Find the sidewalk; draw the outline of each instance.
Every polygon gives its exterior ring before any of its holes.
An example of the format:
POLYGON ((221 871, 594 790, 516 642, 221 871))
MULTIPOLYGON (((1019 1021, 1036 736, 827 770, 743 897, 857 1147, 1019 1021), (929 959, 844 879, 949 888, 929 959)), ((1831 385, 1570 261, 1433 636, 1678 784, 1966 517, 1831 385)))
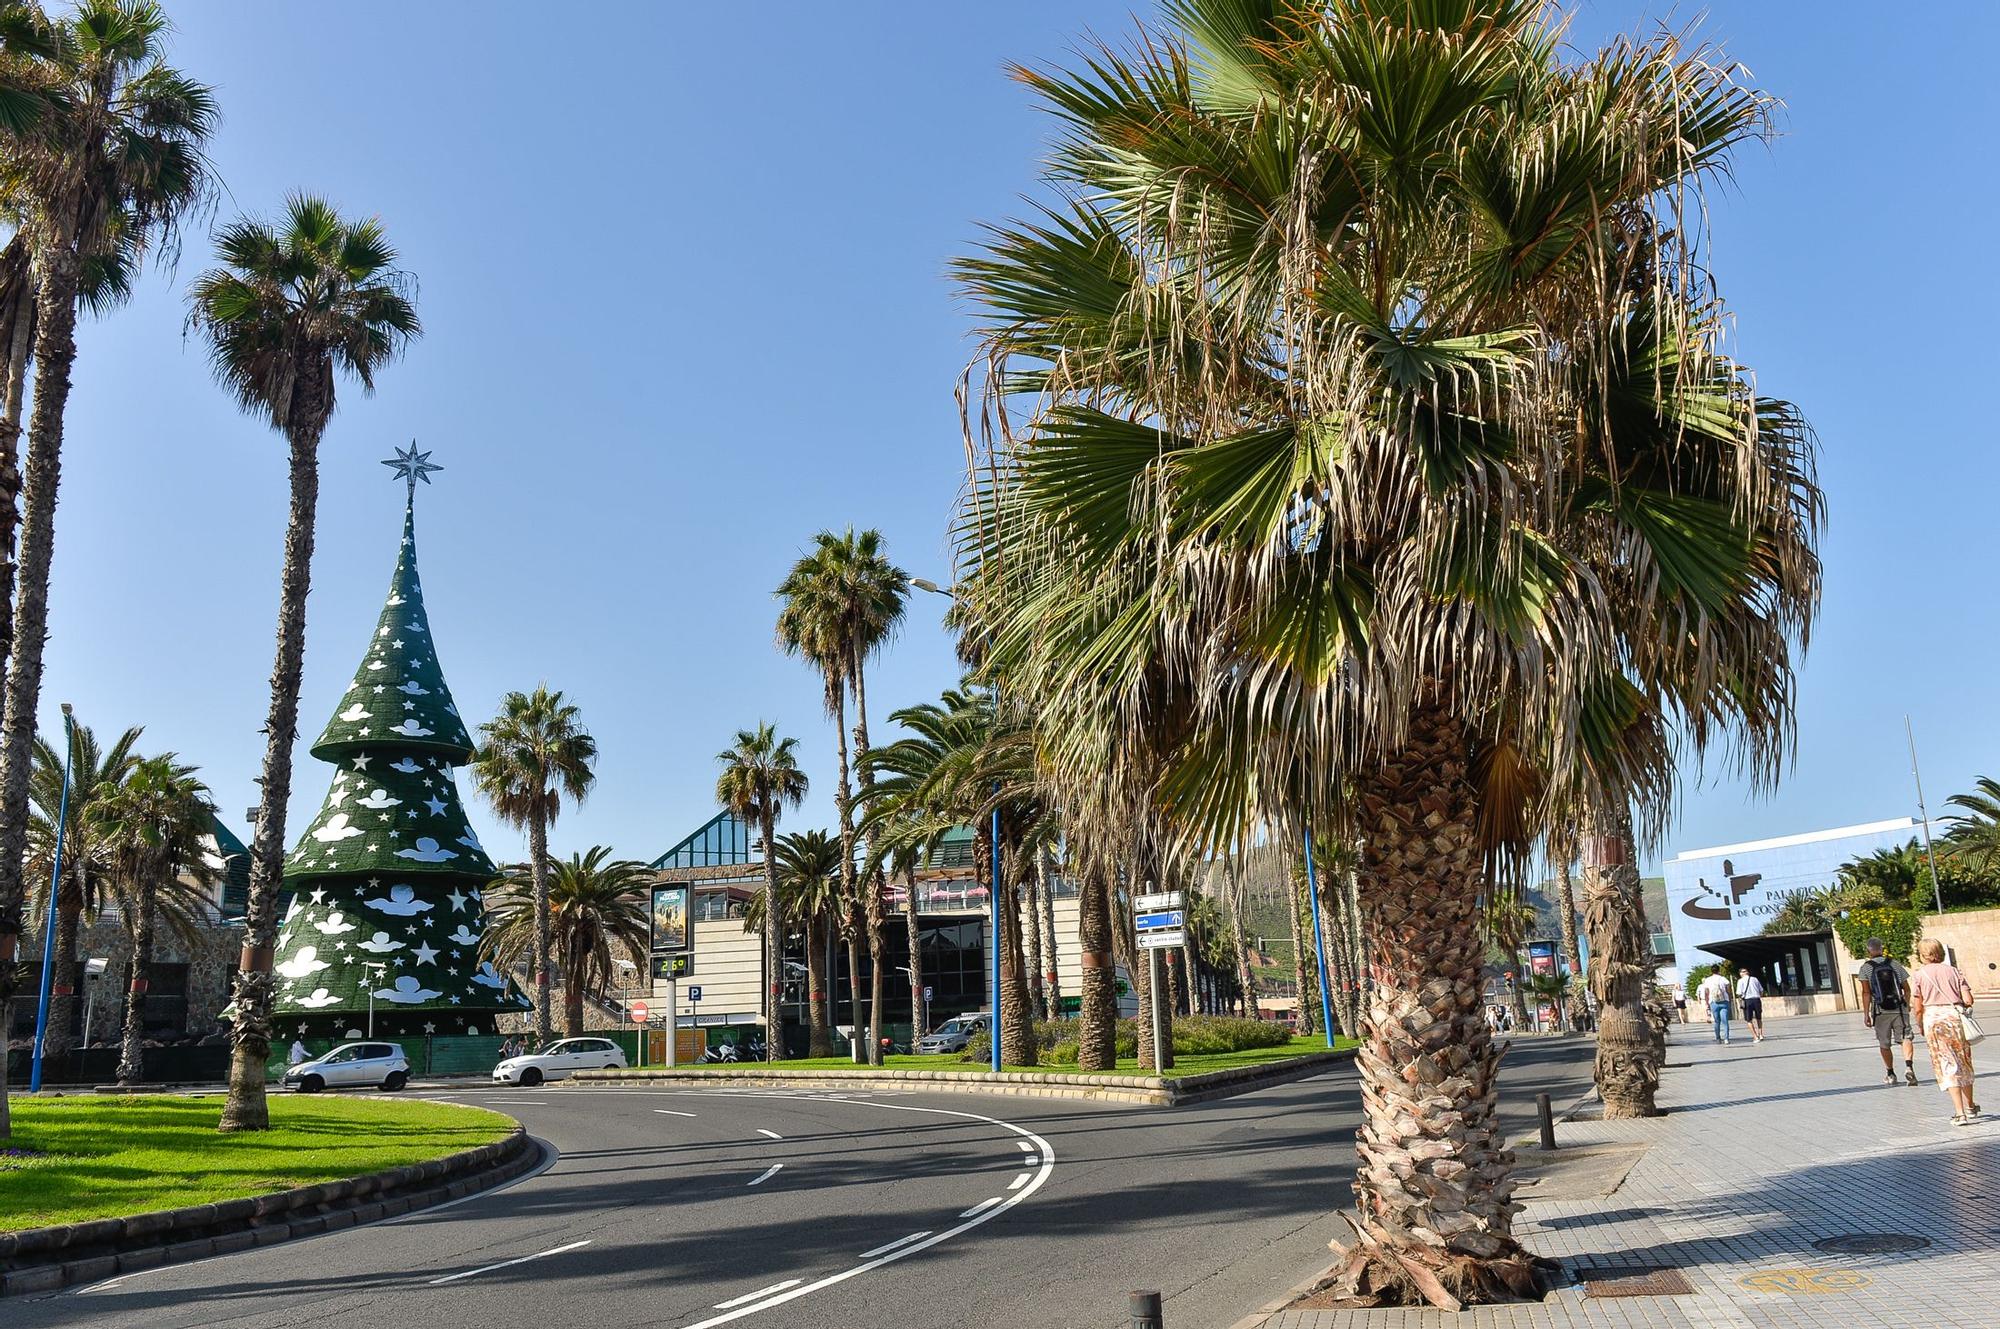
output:
POLYGON ((1567 1287, 1540 1304, 1484 1307, 1457 1314, 1428 1310, 1294 1310, 1268 1316, 1263 1329, 1682 1329, 1685 1325, 1801 1329, 1822 1325, 1975 1329, 2000 1324, 2000 1040, 1973 1050, 1985 1120, 1971 1127, 1951 1126, 1949 1100, 1931 1081, 1924 1045, 1918 1042, 1919 1087, 1885 1086, 1873 1035, 1848 1013, 1773 1020, 1764 1044, 1715 1045, 1704 1026, 1675 1027, 1659 1100, 1668 1115, 1641 1121, 1576 1121, 1558 1125, 1559 1153, 1596 1146, 1594 1162, 1566 1167, 1521 1190, 1516 1230, 1530 1249, 1586 1277, 1611 1278, 1652 1270, 1678 1270, 1693 1290, 1679 1295, 1587 1296, 1584 1286, 1567 1287), (1927 1239, 1919 1249, 1883 1254, 1829 1253, 1814 1244, 1851 1235, 1927 1239), (1535 1198, 1537 1191, 1594 1198, 1535 1198))

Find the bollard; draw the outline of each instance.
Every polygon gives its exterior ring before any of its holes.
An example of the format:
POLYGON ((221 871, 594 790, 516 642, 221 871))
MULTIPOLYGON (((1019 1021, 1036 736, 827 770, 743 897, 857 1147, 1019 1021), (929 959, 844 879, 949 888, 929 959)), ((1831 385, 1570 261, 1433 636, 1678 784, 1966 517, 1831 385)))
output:
POLYGON ((1130 1329, 1163 1329, 1163 1324, 1160 1294, 1156 1291, 1131 1291, 1129 1295, 1130 1317, 1130 1329))
POLYGON ((1543 1150, 1550 1151, 1557 1149, 1554 1131, 1554 1122, 1550 1095, 1546 1093, 1539 1093, 1536 1100, 1540 1127, 1540 1145, 1543 1150))

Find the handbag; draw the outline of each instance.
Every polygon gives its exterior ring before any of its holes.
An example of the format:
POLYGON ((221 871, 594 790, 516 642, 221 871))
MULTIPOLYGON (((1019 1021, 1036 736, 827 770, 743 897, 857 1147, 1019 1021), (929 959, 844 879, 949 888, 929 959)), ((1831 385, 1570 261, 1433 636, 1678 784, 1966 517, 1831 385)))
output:
POLYGON ((1964 1037, 1968 1046, 1975 1045, 1983 1040, 1985 1035, 1968 1008, 1961 1006, 1958 1010, 1964 1037))

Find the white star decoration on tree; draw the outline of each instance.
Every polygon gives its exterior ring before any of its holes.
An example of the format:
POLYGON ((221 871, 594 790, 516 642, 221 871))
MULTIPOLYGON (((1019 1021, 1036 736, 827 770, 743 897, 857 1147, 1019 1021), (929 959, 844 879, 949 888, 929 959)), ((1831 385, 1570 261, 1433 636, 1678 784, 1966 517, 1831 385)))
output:
POLYGON ((415 485, 420 480, 427 485, 431 484, 430 474, 443 469, 441 465, 431 463, 427 460, 432 453, 417 451, 414 439, 408 449, 397 449, 392 459, 384 459, 381 464, 390 467, 397 478, 406 478, 409 492, 413 498, 415 485))

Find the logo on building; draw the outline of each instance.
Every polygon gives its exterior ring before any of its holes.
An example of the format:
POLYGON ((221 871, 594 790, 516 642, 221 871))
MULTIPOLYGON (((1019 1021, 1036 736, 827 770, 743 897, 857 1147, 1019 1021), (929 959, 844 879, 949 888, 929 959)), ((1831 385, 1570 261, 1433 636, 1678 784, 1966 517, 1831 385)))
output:
POLYGON ((1733 907, 1741 902, 1744 896, 1762 880, 1762 873, 1736 874, 1731 860, 1725 859, 1721 868, 1727 888, 1726 897, 1722 890, 1710 887, 1704 878, 1697 878, 1697 893, 1682 904, 1682 912, 1692 918, 1726 921, 1733 917, 1733 907), (1715 900, 1714 904, 1703 903, 1704 899, 1715 900))

